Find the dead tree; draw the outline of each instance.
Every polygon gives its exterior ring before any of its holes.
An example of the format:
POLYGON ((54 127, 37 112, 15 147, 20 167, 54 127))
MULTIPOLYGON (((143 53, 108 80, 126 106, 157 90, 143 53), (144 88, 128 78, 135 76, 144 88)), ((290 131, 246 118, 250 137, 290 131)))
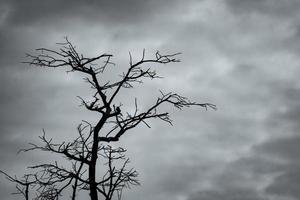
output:
MULTIPOLYGON (((90 151, 91 147, 91 130, 88 134, 82 133, 87 127, 91 128, 90 124, 84 125, 81 124, 78 128, 79 137, 78 137, 71 142, 54 143, 51 139, 47 139, 45 133, 40 138, 44 146, 39 146, 32 143, 30 148, 20 150, 26 152, 28 151, 37 150, 55 153, 64 155, 67 159, 71 161, 71 165, 69 168, 60 165, 56 162, 30 166, 27 168, 31 169, 32 173, 24 175, 24 177, 20 179, 16 177, 13 177, 2 171, 0 173, 4 174, 9 181, 16 183, 16 190, 18 191, 12 194, 21 194, 26 200, 30 200, 30 191, 33 196, 32 199, 51 200, 58 200, 62 196, 64 191, 69 187, 72 190, 70 199, 75 200, 77 195, 78 190, 90 190, 88 168, 84 166, 88 161, 91 155, 90 151)), ((124 188, 130 188, 130 186, 139 185, 139 181, 137 179, 138 174, 133 168, 127 169, 129 161, 124 154, 126 150, 122 148, 114 148, 108 145, 100 144, 98 150, 98 156, 102 157, 105 161, 104 166, 105 172, 99 178, 96 183, 98 192, 104 196, 106 200, 112 199, 114 194, 120 200, 122 192, 124 188)))
MULTIPOLYGON (((37 171, 29 176, 34 178, 29 184, 36 188, 37 192, 36 199, 58 199, 62 193, 66 188, 72 188, 72 194, 71 198, 75 199, 77 190, 88 190, 90 195, 90 200, 98 200, 99 195, 103 196, 105 200, 111 200, 115 194, 120 200, 123 189, 132 185, 138 185, 137 172, 133 169, 128 170, 127 167, 129 160, 124 157, 125 150, 121 148, 113 148, 107 143, 119 141, 125 133, 143 123, 150 128, 149 119, 159 119, 172 125, 172 121, 168 112, 164 112, 160 109, 163 104, 169 104, 174 106, 179 109, 192 106, 199 106, 206 109, 209 107, 215 110, 215 105, 208 103, 198 103, 190 100, 176 93, 160 91, 160 96, 158 96, 151 106, 141 112, 138 105, 136 98, 133 105, 135 109, 131 113, 123 110, 122 105, 115 103, 121 90, 134 87, 135 83, 141 83, 145 79, 153 79, 160 78, 155 70, 148 66, 152 64, 167 64, 181 61, 177 57, 180 53, 170 54, 162 54, 157 51, 153 58, 148 59, 143 51, 141 59, 134 63, 131 54, 129 54, 129 66, 126 71, 121 74, 119 80, 115 81, 102 82, 100 78, 113 63, 111 62, 112 54, 104 54, 94 57, 86 57, 79 53, 70 41, 66 38, 65 43, 58 43, 59 49, 55 50, 46 48, 42 48, 36 49, 37 54, 27 54, 28 59, 25 63, 36 66, 50 68, 65 68, 69 72, 81 73, 84 77, 84 80, 90 85, 94 92, 91 101, 79 97, 83 106, 89 111, 99 113, 100 116, 96 124, 91 124, 85 121, 78 126, 78 132, 79 136, 72 142, 53 143, 52 139, 47 139, 45 134, 40 137, 45 146, 40 146, 33 144, 31 148, 22 151, 39 150, 53 152, 64 156, 72 163, 72 167, 68 169, 55 162, 32 166, 30 168, 37 171), (96 166, 101 157, 106 160, 107 172, 100 178, 96 166), (117 162, 119 166, 113 166, 117 162)), ((22 185, 18 180, 6 175, 13 181, 22 185)))

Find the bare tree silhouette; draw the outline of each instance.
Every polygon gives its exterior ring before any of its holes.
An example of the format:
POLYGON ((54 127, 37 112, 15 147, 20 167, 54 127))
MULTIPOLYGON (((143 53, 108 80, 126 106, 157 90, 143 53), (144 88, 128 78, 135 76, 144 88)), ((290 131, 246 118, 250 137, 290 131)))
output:
POLYGON ((88 110, 100 114, 98 121, 94 125, 86 121, 82 121, 77 128, 78 135, 73 141, 56 143, 51 138, 47 138, 44 129, 41 137, 42 145, 31 144, 31 147, 21 150, 25 152, 35 150, 50 152, 63 156, 72 164, 68 167, 60 165, 56 162, 35 165, 28 167, 33 171, 22 178, 13 177, 6 173, 1 171, 9 180, 16 183, 17 193, 23 195, 28 200, 30 189, 34 190, 32 199, 58 199, 63 195, 63 191, 72 190, 70 199, 74 200, 77 196, 78 191, 83 190, 89 191, 91 200, 98 200, 100 195, 106 200, 110 200, 114 197, 121 199, 123 189, 140 184, 137 178, 138 174, 133 168, 128 168, 129 159, 125 157, 126 150, 120 147, 112 147, 108 143, 119 141, 126 132, 142 123, 150 128, 149 119, 159 119, 172 125, 172 121, 168 112, 161 112, 159 108, 164 104, 169 104, 174 106, 179 109, 192 106, 197 106, 215 109, 215 105, 208 103, 198 103, 176 93, 171 92, 167 93, 160 91, 160 95, 147 109, 140 111, 136 98, 134 104, 134 112, 129 112, 123 111, 122 105, 115 105, 115 100, 122 89, 133 88, 135 83, 141 83, 145 79, 153 79, 160 78, 155 70, 150 67, 146 68, 145 64, 167 64, 181 61, 176 58, 180 53, 170 54, 162 54, 157 51, 152 59, 147 59, 144 50, 141 58, 138 62, 134 62, 130 53, 129 56, 129 66, 126 72, 122 73, 119 80, 115 81, 101 82, 100 76, 104 74, 109 66, 114 65, 111 61, 112 54, 104 54, 94 57, 86 57, 78 53, 74 45, 66 38, 65 43, 58 43, 58 50, 43 48, 36 49, 37 53, 33 55, 27 54, 28 59, 25 63, 36 66, 50 68, 66 68, 68 72, 73 72, 80 73, 84 76, 84 80, 89 84, 94 92, 91 101, 79 97, 83 106, 88 110), (101 176, 97 168, 100 158, 104 158, 106 170, 101 176))

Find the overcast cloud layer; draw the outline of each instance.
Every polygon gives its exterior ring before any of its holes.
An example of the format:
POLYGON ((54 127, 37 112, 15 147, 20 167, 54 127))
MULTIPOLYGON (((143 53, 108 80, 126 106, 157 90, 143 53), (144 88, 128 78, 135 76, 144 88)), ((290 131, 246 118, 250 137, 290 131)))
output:
MULTIPOLYGON (((61 42, 66 35, 84 54, 91 56, 105 52, 114 54, 114 60, 117 65, 109 75, 118 74, 128 66, 128 51, 132 52, 135 58, 139 58, 144 47, 149 58, 156 49, 166 53, 181 52, 181 63, 170 66, 162 66, 157 70, 166 78, 140 86, 134 92, 128 93, 141 98, 141 104, 146 104, 156 99, 151 94, 159 94, 158 89, 174 91, 201 102, 210 102, 217 105, 218 111, 207 111, 197 108, 192 108, 181 112, 173 111, 174 126, 152 122, 152 129, 142 126, 123 138, 122 145, 127 148, 131 163, 140 173, 141 186, 124 193, 124 199, 163 200, 167 199, 182 200, 295 200, 300 199, 300 133, 300 83, 299 79, 300 71, 299 57, 300 49, 300 2, 296 0, 231 0, 217 1, 209 0, 165 1, 115 0, 106 1, 98 0, 76 1, 0 0, 0 107, 1 111, 0 120, 0 168, 12 174, 24 172, 26 166, 42 159, 42 154, 28 155, 15 155, 19 148, 26 147, 28 142, 36 141, 43 127, 53 138, 66 139, 74 134, 76 126, 82 119, 95 120, 94 116, 84 111, 76 97, 89 95, 85 85, 80 77, 62 70, 42 69, 27 66, 21 63, 26 52, 31 52, 36 48, 41 46, 55 48, 55 42, 61 42)), ((0 176, 0 193, 3 200, 13 199, 9 193, 14 191, 13 185, 0 176)), ((129 101, 121 98, 129 95, 121 95, 120 101, 129 101)))

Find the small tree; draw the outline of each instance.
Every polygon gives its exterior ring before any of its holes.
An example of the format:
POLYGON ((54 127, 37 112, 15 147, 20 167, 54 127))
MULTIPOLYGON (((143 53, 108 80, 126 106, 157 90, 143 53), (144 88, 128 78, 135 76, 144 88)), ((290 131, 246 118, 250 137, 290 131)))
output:
POLYGON ((122 105, 116 105, 116 98, 122 89, 133 88, 135 83, 142 83, 143 79, 153 79, 160 78, 155 70, 150 67, 146 68, 145 64, 168 64, 180 61, 176 57, 180 53, 172 54, 161 54, 157 51, 153 59, 146 59, 145 51, 143 51, 141 59, 134 63, 130 53, 129 67, 126 72, 123 72, 120 79, 114 82, 101 82, 100 76, 104 74, 110 65, 115 65, 111 62, 112 54, 104 54, 94 57, 85 57, 81 54, 79 54, 71 42, 66 38, 65 43, 58 43, 60 49, 56 50, 45 48, 36 49, 37 55, 27 54, 29 60, 25 62, 31 65, 50 68, 66 68, 68 72, 73 72, 80 73, 84 76, 84 80, 89 84, 94 92, 91 102, 79 97, 83 106, 89 111, 99 113, 100 116, 95 125, 84 120, 77 128, 77 132, 78 136, 71 142, 66 142, 54 143, 52 139, 47 138, 44 129, 43 134, 40 138, 44 145, 40 146, 32 143, 30 148, 21 150, 22 151, 40 150, 55 153, 64 157, 72 164, 68 167, 60 165, 56 162, 29 166, 32 172, 19 179, 1 171, 9 180, 17 184, 16 188, 18 194, 22 194, 26 200, 30 198, 30 189, 34 190, 34 199, 58 199, 63 195, 63 191, 72 190, 71 199, 74 200, 79 190, 88 190, 90 195, 90 200, 98 200, 99 194, 106 200, 110 200, 114 197, 121 199, 122 192, 124 188, 128 188, 133 185, 139 185, 137 178, 138 174, 133 168, 127 169, 129 161, 124 154, 126 150, 120 147, 116 148, 107 144, 111 142, 117 142, 126 132, 142 123, 149 127, 148 119, 158 119, 173 125, 168 112, 162 112, 158 109, 164 104, 170 104, 179 109, 192 106, 200 106, 206 109, 209 107, 215 109, 215 105, 208 103, 199 103, 191 101, 187 98, 172 92, 166 93, 160 91, 161 94, 152 105, 142 111, 138 108, 137 100, 135 98, 134 107, 134 111, 130 113, 122 110, 122 105), (104 158, 106 170, 102 170, 102 176, 97 169, 97 164, 100 158, 104 158))

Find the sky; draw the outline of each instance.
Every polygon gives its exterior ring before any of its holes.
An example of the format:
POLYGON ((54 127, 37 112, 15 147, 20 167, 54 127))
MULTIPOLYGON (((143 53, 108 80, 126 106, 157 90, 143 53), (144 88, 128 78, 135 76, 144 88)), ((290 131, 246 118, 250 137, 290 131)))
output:
MULTIPOLYGON (((76 132, 76 126, 83 119, 92 121, 98 118, 77 105, 81 104, 76 96, 88 97, 90 93, 80 76, 57 69, 36 68, 22 63, 26 59, 25 55, 40 47, 57 48, 56 42, 63 42, 66 35, 85 56, 93 56, 104 53, 111 53, 116 64, 106 76, 110 78, 122 73, 129 65, 128 51, 138 60, 146 48, 146 56, 151 57, 156 50, 168 53, 181 52, 180 63, 153 67, 165 78, 139 85, 133 90, 123 92, 118 100, 130 104, 136 96, 142 107, 154 101, 159 94, 159 89, 176 92, 199 102, 209 102, 217 105, 217 111, 203 109, 194 107, 180 111, 167 107, 172 115, 173 127, 158 121, 151 121, 151 129, 141 125, 123 137, 120 144, 128 150, 127 154, 131 160, 131 164, 139 172, 140 186, 124 192, 124 199, 163 200, 167 199, 182 200, 296 200, 300 199, 300 133, 300 79, 299 49, 300 39, 300 2, 296 0, 183 0, 148 0, 74 1, 0 0, 0 135, 0 168, 11 174, 21 174, 26 171, 26 166, 46 160, 53 159, 39 152, 26 154, 17 154, 18 149, 27 147, 30 142, 39 143, 38 138, 44 128, 49 136, 58 141, 71 138, 76 132)), ((1 200, 18 199, 9 194, 14 191, 14 185, 7 181, 4 177, 0 177, 0 188, 1 200)))

